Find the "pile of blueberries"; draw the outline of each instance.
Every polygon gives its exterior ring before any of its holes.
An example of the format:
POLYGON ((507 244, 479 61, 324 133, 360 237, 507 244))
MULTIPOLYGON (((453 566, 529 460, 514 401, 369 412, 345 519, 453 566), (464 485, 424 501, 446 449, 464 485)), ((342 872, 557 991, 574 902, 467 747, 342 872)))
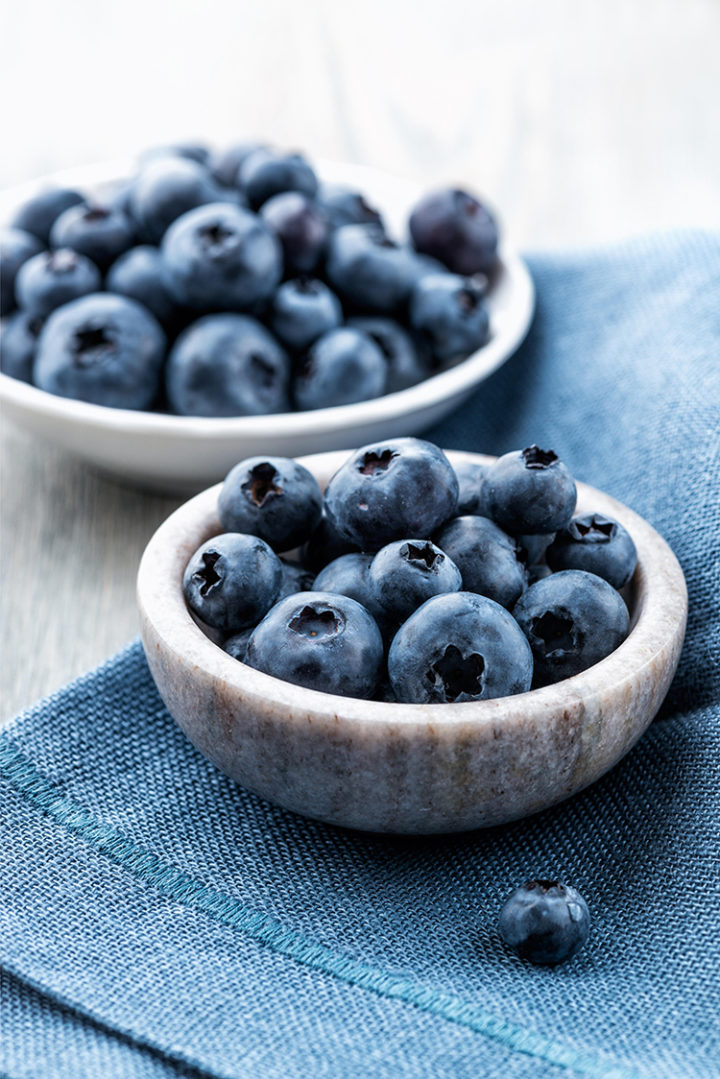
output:
POLYGON ((323 495, 312 473, 291 458, 257 457, 243 461, 229 473, 221 489, 217 514, 224 532, 203 544, 193 555, 184 574, 184 594, 189 608, 231 655, 258 670, 297 685, 351 697, 411 703, 451 703, 502 697, 566 679, 602 660, 626 638, 630 626, 627 606, 619 591, 632 578, 637 558, 633 540, 621 523, 597 513, 575 516, 576 486, 568 470, 554 452, 533 446, 501 456, 489 468, 468 460, 454 469, 439 447, 417 438, 400 438, 363 447, 352 454, 330 480, 323 495))
POLYGON ((489 339, 489 319, 484 299, 497 259, 498 231, 493 215, 475 197, 459 189, 444 189, 425 196, 409 215, 409 243, 398 243, 388 235, 380 215, 357 190, 321 183, 305 157, 255 144, 239 144, 214 155, 201 145, 156 149, 141 157, 137 175, 116 185, 101 201, 68 189, 45 190, 24 204, 1 234, 3 327, 0 366, 4 373, 57 395, 112 407, 209 417, 269 414, 349 404, 402 390, 465 358, 489 339))

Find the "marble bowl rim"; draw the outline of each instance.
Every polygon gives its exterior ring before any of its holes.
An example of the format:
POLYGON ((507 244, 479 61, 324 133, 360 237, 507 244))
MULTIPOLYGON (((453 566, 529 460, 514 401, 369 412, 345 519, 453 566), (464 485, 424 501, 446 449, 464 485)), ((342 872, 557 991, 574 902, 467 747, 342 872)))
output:
MULTIPOLYGON (((221 531, 211 531, 219 484, 213 485, 179 506, 156 531, 145 548, 138 573, 137 596, 142 620, 147 619, 166 652, 177 657, 181 665, 222 681, 246 705, 254 699, 286 713, 284 721, 291 725, 304 715, 332 726, 341 722, 367 728, 417 727, 425 733, 432 724, 435 736, 452 738, 477 731, 487 724, 511 723, 514 718, 546 715, 569 708, 579 699, 589 705, 595 698, 622 698, 624 689, 642 677, 642 672, 684 635, 687 607, 687 591, 683 571, 668 544, 642 517, 605 493, 578 481, 580 510, 604 512, 627 526, 638 548, 638 566, 632 582, 631 629, 625 641, 608 657, 579 674, 552 685, 493 700, 443 704, 405 704, 345 697, 297 686, 255 670, 228 655, 197 624, 186 607, 182 591, 182 571, 190 555, 200 543, 221 531)), ((304 465, 328 478, 348 455, 348 451, 332 451, 300 458, 304 465)), ((472 460, 487 464, 495 459, 481 454, 447 450, 450 461, 472 460)))

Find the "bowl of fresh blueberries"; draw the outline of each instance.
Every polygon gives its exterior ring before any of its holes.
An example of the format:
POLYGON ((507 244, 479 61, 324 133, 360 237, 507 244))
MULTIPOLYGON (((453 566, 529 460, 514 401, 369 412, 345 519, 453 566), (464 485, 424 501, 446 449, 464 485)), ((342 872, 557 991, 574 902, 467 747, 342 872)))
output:
POLYGON ((368 168, 325 161, 315 169, 303 155, 245 142, 216 152, 196 145, 153 149, 134 163, 114 163, 64 174, 5 194, 0 200, 3 320, 0 341, 0 393, 7 414, 33 432, 118 477, 148 487, 194 491, 223 477, 235 461, 263 449, 285 457, 350 447, 389 435, 414 435, 449 413, 515 350, 527 332, 533 309, 533 285, 523 262, 500 238, 497 220, 485 203, 463 188, 444 188, 423 194, 412 184, 368 168))
POLYGON ((608 495, 578 482, 554 452, 534 445, 496 458, 443 450, 417 437, 398 437, 370 443, 351 453, 336 452, 304 457, 253 456, 234 465, 223 482, 190 499, 166 520, 148 544, 139 569, 138 598, 145 651, 155 682, 172 716, 200 751, 241 785, 289 809, 329 823, 377 832, 415 833, 452 832, 496 825, 537 812, 585 788, 615 764, 640 737, 660 707, 677 665, 685 629, 687 595, 682 570, 666 542, 640 517, 608 495))

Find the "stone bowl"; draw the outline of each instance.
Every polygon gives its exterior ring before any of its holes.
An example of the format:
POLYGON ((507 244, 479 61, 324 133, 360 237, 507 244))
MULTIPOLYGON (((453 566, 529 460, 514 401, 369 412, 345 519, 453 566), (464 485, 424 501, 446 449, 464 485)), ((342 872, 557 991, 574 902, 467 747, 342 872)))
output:
MULTIPOLYGON (((409 705, 352 699, 301 688, 256 671, 227 655, 193 620, 182 597, 182 576, 187 561, 200 544, 221 531, 216 510, 219 485, 209 488, 180 507, 158 529, 145 550, 137 577, 142 639, 151 672, 168 710, 195 746, 224 773, 258 795, 298 813, 336 825, 375 832, 418 834, 456 832, 502 824, 548 808, 591 784, 617 763, 643 734, 660 707, 676 669, 684 636, 688 597, 682 570, 668 545, 646 521, 604 493, 578 483, 578 512, 598 511, 618 519, 630 532, 638 549, 638 567, 627 592, 632 627, 628 638, 615 652, 585 672, 554 685, 503 699, 443 705, 409 705)), ((342 451, 307 457, 303 460, 323 486, 347 457, 342 451)), ((487 456, 448 452, 451 462, 470 459, 489 464, 487 456)))

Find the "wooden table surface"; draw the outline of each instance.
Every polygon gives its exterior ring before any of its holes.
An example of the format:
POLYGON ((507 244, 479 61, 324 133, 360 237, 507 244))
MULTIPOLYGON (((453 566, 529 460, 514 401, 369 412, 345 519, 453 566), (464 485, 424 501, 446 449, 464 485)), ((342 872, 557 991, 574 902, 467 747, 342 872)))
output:
MULTIPOLYGON (((0 94, 4 103, 4 159, 0 166, 0 184, 9 185, 54 169, 129 154, 146 145, 197 134, 219 144, 253 134, 321 156, 375 165, 424 182, 461 181, 492 197, 514 242, 526 250, 606 242, 654 229, 691 225, 720 228, 720 79, 716 47, 720 37, 720 7, 715 0, 619 0, 582 4, 572 0, 511 0, 507 3, 368 0, 361 7, 318 0, 301 5, 280 0, 195 3, 102 5, 76 0, 53 8, 41 0, 30 0, 7 11, 0 94)), ((152 531, 179 502, 115 485, 4 421, 1 434, 2 500, 2 710, 5 719, 115 651, 137 632, 133 583, 140 554, 152 531)))

